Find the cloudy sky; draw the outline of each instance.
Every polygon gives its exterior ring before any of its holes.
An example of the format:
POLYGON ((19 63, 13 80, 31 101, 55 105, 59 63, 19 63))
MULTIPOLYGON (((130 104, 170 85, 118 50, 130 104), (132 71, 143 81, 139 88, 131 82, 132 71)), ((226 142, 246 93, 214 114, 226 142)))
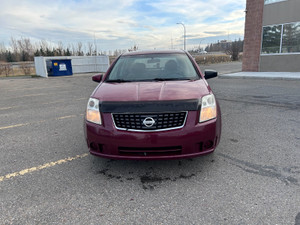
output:
POLYGON ((188 50, 209 43, 213 43, 218 40, 243 38, 244 28, 244 13, 246 0, 97 0, 54 0, 50 1, 30 0, 0 0, 0 43, 9 46, 10 38, 29 38, 34 42, 45 40, 54 45, 61 41, 66 46, 80 42, 85 46, 89 43, 96 43, 98 50, 103 50, 127 49, 135 45, 142 49, 167 48, 183 48, 183 26, 175 23, 182 22, 186 26, 188 50))

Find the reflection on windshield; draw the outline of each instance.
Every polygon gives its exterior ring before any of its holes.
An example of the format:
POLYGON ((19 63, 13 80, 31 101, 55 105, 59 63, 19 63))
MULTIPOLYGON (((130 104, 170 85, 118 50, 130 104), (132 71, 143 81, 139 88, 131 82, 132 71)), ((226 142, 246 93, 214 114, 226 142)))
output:
POLYGON ((179 80, 195 80, 200 78, 197 73, 192 63, 186 54, 179 54, 149 54, 143 55, 125 56, 121 56, 113 68, 109 75, 108 79, 106 79, 106 82, 119 82, 142 81, 156 81, 179 80))

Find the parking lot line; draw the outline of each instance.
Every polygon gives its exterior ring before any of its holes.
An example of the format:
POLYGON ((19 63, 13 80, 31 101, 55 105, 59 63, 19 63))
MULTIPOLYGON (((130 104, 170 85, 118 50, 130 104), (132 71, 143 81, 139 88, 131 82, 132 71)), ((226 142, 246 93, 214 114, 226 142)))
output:
POLYGON ((24 123, 22 124, 17 124, 3 127, 0 127, 0 130, 12 128, 23 126, 29 125, 31 123, 24 123))
POLYGON ((87 100, 87 98, 85 97, 84 98, 80 98, 74 100, 76 101, 83 100, 87 100))
MULTIPOLYGON (((47 120, 42 120, 40 121, 36 121, 29 123, 24 123, 12 125, 0 127, 0 130, 8 129, 13 128, 24 126, 40 123, 45 123, 43 122, 49 121, 47 120)), ((80 117, 84 115, 85 114, 80 114, 76 115, 69 115, 50 119, 49 120, 53 120, 59 120, 73 118, 77 117, 81 116, 80 117)))
MULTIPOLYGON (((56 101, 43 103, 41 104, 45 105, 59 103, 66 102, 66 100, 60 100, 56 101)), ((78 99, 74 99, 71 101, 76 101, 87 100, 87 98, 76 98, 78 99)), ((1 107, 0 109, 1 111, 1 107)))
POLYGON ((20 106, 15 106, 11 107, 6 107, 0 108, 0 110, 8 110, 9 109, 18 108, 20 106))
POLYGON ((4 181, 5 180, 11 179, 15 177, 22 176, 28 173, 33 173, 31 172, 37 171, 58 165, 72 161, 78 159, 83 158, 89 155, 90 154, 86 153, 81 155, 77 155, 74 157, 70 157, 56 161, 47 163, 34 167, 33 167, 26 169, 22 170, 18 172, 11 173, 3 176, 0 176, 0 182, 4 181))
POLYGON ((27 88, 19 88, 13 89, 11 88, 8 90, 5 91, 13 91, 11 92, 21 91, 36 90, 43 89, 41 90, 48 89, 61 88, 65 88, 70 86, 63 86, 59 85, 61 86, 47 86, 43 87, 39 86, 41 87, 27 88))
POLYGON ((42 105, 45 105, 52 104, 65 102, 65 100, 59 100, 57 101, 50 102, 42 103, 42 105))
POLYGON ((77 115, 67 115, 69 116, 65 116, 56 118, 56 120, 58 120, 70 118, 77 117, 77 115))
POLYGON ((57 94, 68 93, 71 91, 67 90, 65 91, 59 91, 48 93, 40 93, 32 94, 24 95, 20 95, 12 97, 6 98, 6 100, 19 98, 28 97, 35 97, 48 95, 53 94, 57 94))
POLYGON ((37 94, 32 94, 17 96, 20 97, 26 97, 39 96, 48 95, 45 93, 41 93, 37 94))

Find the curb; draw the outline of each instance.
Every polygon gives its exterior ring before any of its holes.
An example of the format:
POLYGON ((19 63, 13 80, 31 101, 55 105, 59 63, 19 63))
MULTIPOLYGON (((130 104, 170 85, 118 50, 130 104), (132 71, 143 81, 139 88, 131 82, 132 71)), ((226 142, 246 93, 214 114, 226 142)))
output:
POLYGON ((218 77, 221 79, 260 79, 279 80, 300 80, 300 73, 281 72, 273 72, 275 73, 269 72, 252 72, 254 73, 248 72, 237 72, 239 73, 220 74, 218 77))

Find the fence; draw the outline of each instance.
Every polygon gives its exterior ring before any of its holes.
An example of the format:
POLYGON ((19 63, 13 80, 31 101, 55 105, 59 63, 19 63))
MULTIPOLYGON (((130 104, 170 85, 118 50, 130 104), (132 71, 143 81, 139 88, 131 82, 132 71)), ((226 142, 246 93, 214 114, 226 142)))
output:
POLYGON ((4 62, 0 62, 0 76, 12 76, 29 75, 34 75, 35 73, 35 71, 34 62, 30 61, 28 62, 14 62, 10 63, 4 62))

